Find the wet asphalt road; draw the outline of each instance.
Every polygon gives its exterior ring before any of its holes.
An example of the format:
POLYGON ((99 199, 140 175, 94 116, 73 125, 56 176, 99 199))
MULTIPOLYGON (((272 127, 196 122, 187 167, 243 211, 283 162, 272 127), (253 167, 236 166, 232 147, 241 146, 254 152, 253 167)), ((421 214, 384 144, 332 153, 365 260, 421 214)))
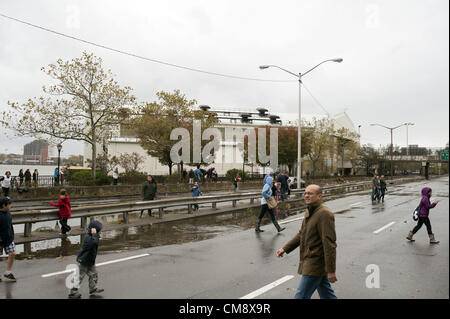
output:
MULTIPOLYGON (((334 211, 349 208, 345 213, 336 214, 337 248, 337 282, 333 286, 338 298, 449 298, 449 228, 448 177, 435 180, 408 184, 391 189, 385 203, 372 204, 368 195, 353 195, 325 203, 334 211), (425 186, 433 187, 433 199, 441 200, 435 209, 431 210, 430 218, 436 238, 441 241, 438 245, 429 245, 425 225, 415 236, 416 242, 410 243, 404 238, 415 223, 410 216, 420 200, 420 189, 425 186), (380 271, 380 288, 366 288, 366 278, 372 273, 366 272, 367 265, 377 265, 380 271), (390 226, 376 233, 379 229, 389 224, 390 226)), ((288 229, 278 234, 272 224, 263 225, 264 232, 258 235, 251 229, 223 233, 206 240, 136 250, 117 253, 113 252, 99 254, 97 263, 148 253, 148 256, 98 267, 100 286, 104 288, 103 298, 206 298, 235 299, 240 298, 288 275, 294 277, 256 297, 266 299, 291 299, 301 277, 297 274, 298 260, 298 249, 282 258, 277 258, 274 253, 299 230, 301 219, 284 224, 288 229)), ((65 286, 66 274, 42 278, 41 275, 65 270, 66 265, 74 263, 74 256, 60 258, 24 260, 15 261, 14 270, 18 283, 0 283, 0 298, 67 298, 67 290, 65 286)), ((87 277, 80 288, 84 298, 88 298, 87 277)), ((291 220, 304 216, 300 214, 286 219, 291 220)), ((2 271, 5 265, 3 260, 0 265, 2 271)), ((319 298, 316 292, 312 298, 319 298)))

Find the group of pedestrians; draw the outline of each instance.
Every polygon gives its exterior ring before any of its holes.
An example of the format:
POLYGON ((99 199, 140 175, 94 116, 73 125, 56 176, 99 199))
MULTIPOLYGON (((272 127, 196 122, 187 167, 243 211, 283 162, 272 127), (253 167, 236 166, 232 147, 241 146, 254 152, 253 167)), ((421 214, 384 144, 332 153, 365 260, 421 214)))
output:
MULTIPOLYGON (((193 186, 195 180, 199 183, 208 183, 217 182, 218 180, 218 175, 216 170, 214 166, 208 169, 207 170, 203 169, 198 165, 196 169, 195 170, 191 169, 190 169, 188 174, 189 180, 189 184, 193 186)), ((184 176, 187 174, 182 174, 184 176)))
MULTIPOLYGON (((329 208, 322 203, 322 188, 317 185, 310 185, 305 189, 304 196, 306 211, 299 232, 276 252, 276 257, 282 257, 298 248, 300 260, 298 270, 301 277, 299 284, 294 296, 297 299, 309 299, 317 289, 320 298, 338 299, 331 285, 337 281, 336 268, 336 242, 335 219, 333 214, 329 208)), ((95 264, 102 225, 99 221, 91 221, 86 235, 76 259, 79 267, 79 274, 69 293, 69 298, 80 298, 79 285, 85 276, 89 276, 89 294, 96 294, 105 291, 98 287, 98 276, 95 264)), ((7 197, 0 197, 0 255, 4 251, 8 256, 6 269, 0 280, 16 282, 16 278, 11 271, 15 258, 14 230, 12 225, 11 206, 12 200, 7 197)), ((260 213, 257 220, 255 229, 257 233, 264 232, 261 228, 261 221, 265 214, 269 213, 271 220, 278 232, 282 232, 285 228, 280 226, 274 213, 274 209, 277 205, 272 202, 283 198, 283 189, 286 196, 286 188, 282 187, 287 173, 283 173, 274 180, 275 174, 268 174, 264 177, 263 184, 260 213)), ((414 242, 413 236, 425 223, 431 244, 440 243, 433 237, 429 216, 430 209, 435 208, 439 201, 431 202, 432 188, 426 187, 421 190, 420 212, 417 225, 408 233, 407 240, 414 242)), ((59 208, 59 219, 61 226, 61 234, 66 235, 71 229, 67 222, 71 215, 71 208, 69 196, 65 189, 61 189, 57 204, 49 203, 59 208)), ((154 200, 157 193, 157 185, 152 176, 148 175, 147 180, 142 187, 143 200, 154 200)), ((191 189, 193 198, 202 194, 197 182, 191 189)), ((383 198, 382 186, 383 176, 380 177, 380 198, 383 198)), ((194 204, 194 210, 198 210, 198 205, 194 204)), ((378 189, 378 183, 373 185, 378 189)), ((151 209, 148 213, 151 217, 151 209)))
POLYGON ((372 181, 372 196, 371 194, 372 203, 379 202, 381 201, 384 202, 385 192, 386 194, 387 188, 386 183, 384 179, 384 175, 378 176, 380 175, 374 174, 372 181))
POLYGON ((31 187, 33 180, 33 186, 36 187, 38 186, 38 179, 39 173, 37 169, 35 169, 32 175, 28 168, 24 173, 22 168, 20 170, 17 177, 18 179, 18 183, 16 177, 13 177, 10 171, 6 171, 4 175, 0 176, 1 193, 4 197, 8 197, 10 192, 16 184, 17 187, 31 187))

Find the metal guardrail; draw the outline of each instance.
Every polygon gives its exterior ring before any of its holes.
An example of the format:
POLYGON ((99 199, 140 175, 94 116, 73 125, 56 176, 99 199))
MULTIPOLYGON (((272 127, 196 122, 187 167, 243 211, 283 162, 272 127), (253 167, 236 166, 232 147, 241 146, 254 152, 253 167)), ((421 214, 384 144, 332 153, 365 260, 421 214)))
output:
MULTIPOLYGON (((159 218, 163 218, 164 208, 183 207, 187 206, 189 215, 193 212, 192 207, 196 204, 211 204, 212 208, 216 208, 217 203, 228 202, 232 202, 232 207, 236 207, 238 201, 249 200, 252 205, 255 199, 261 198, 261 191, 256 192, 241 193, 235 193, 216 196, 184 197, 147 201, 129 202, 92 206, 78 207, 72 208, 72 218, 81 218, 81 228, 86 229, 88 217, 119 214, 123 214, 123 219, 124 223, 129 223, 129 212, 153 209, 159 211, 159 218)), ((13 224, 25 224, 24 231, 24 236, 28 238, 31 234, 32 224, 37 222, 54 221, 59 219, 58 214, 58 209, 49 209, 45 210, 36 210, 12 212, 13 224)), ((333 193, 348 192, 363 190, 372 187, 372 181, 349 184, 342 184, 334 186, 324 187, 323 192, 324 196, 332 195, 333 193)), ((408 178, 388 181, 389 184, 396 184, 411 181, 418 180, 418 178, 408 178)), ((304 189, 293 189, 290 194, 300 198, 304 193, 304 189)))

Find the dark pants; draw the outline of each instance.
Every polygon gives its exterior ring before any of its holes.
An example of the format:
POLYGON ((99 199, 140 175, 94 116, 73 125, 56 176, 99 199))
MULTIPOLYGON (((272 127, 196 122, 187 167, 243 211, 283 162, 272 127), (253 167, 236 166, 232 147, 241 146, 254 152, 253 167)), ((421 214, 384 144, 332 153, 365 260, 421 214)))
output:
POLYGON ((267 204, 263 204, 261 207, 261 209, 260 213, 258 217, 258 219, 262 219, 266 213, 267 212, 268 212, 272 220, 272 222, 273 222, 277 221, 275 219, 274 210, 269 208, 267 204))
POLYGON ((419 218, 418 222, 416 226, 413 230, 413 234, 415 234, 422 226, 424 224, 426 225, 428 234, 430 235, 434 234, 432 233, 432 229, 430 221, 428 217, 419 217, 419 218))
POLYGON ((68 218, 62 218, 62 216, 59 220, 61 225, 61 233, 64 234, 70 231, 71 229, 71 228, 67 223, 68 218))
POLYGON ((4 197, 8 197, 9 193, 9 188, 6 188, 2 187, 3 195, 4 197))
POLYGON ((385 190, 385 189, 381 189, 380 192, 380 197, 379 195, 380 199, 382 199, 384 202, 385 190))
MULTIPOLYGON (((148 215, 151 216, 152 216, 152 209, 148 209, 148 215)), ((140 217, 142 217, 144 210, 141 210, 140 215, 140 217)), ((151 199, 143 199, 144 201, 153 200, 155 199, 153 198, 151 199)))
POLYGON ((281 188, 280 191, 281 196, 281 200, 283 201, 287 199, 287 194, 286 194, 288 191, 289 190, 285 188, 281 188))

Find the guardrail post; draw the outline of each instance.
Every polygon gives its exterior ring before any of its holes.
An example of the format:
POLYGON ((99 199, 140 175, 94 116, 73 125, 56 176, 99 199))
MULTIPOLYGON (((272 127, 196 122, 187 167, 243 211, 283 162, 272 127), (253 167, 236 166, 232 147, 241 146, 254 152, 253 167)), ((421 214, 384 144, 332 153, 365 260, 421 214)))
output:
POLYGON ((32 254, 31 253, 31 242, 27 242, 29 243, 24 243, 24 251, 26 255, 32 254))
POLYGON ((232 207, 236 207, 237 203, 237 200, 233 200, 232 203, 232 207))
POLYGON ((217 203, 215 202, 212 203, 212 208, 216 209, 217 207, 217 203))
POLYGON ((250 200, 250 204, 254 204, 254 198, 251 198, 250 200))
POLYGON ((163 218, 164 211, 162 207, 160 208, 159 209, 159 218, 163 218))
POLYGON ((87 217, 81 217, 81 229, 86 230, 87 228, 87 217))
POLYGON ((192 214, 193 213, 192 209, 192 205, 190 203, 188 206, 188 214, 192 214))
POLYGON ((129 216, 128 212, 124 212, 123 215, 123 222, 126 224, 130 223, 129 222, 129 216))
POLYGON ((24 237, 30 237, 31 235, 32 227, 32 223, 25 223, 24 228, 24 237))

